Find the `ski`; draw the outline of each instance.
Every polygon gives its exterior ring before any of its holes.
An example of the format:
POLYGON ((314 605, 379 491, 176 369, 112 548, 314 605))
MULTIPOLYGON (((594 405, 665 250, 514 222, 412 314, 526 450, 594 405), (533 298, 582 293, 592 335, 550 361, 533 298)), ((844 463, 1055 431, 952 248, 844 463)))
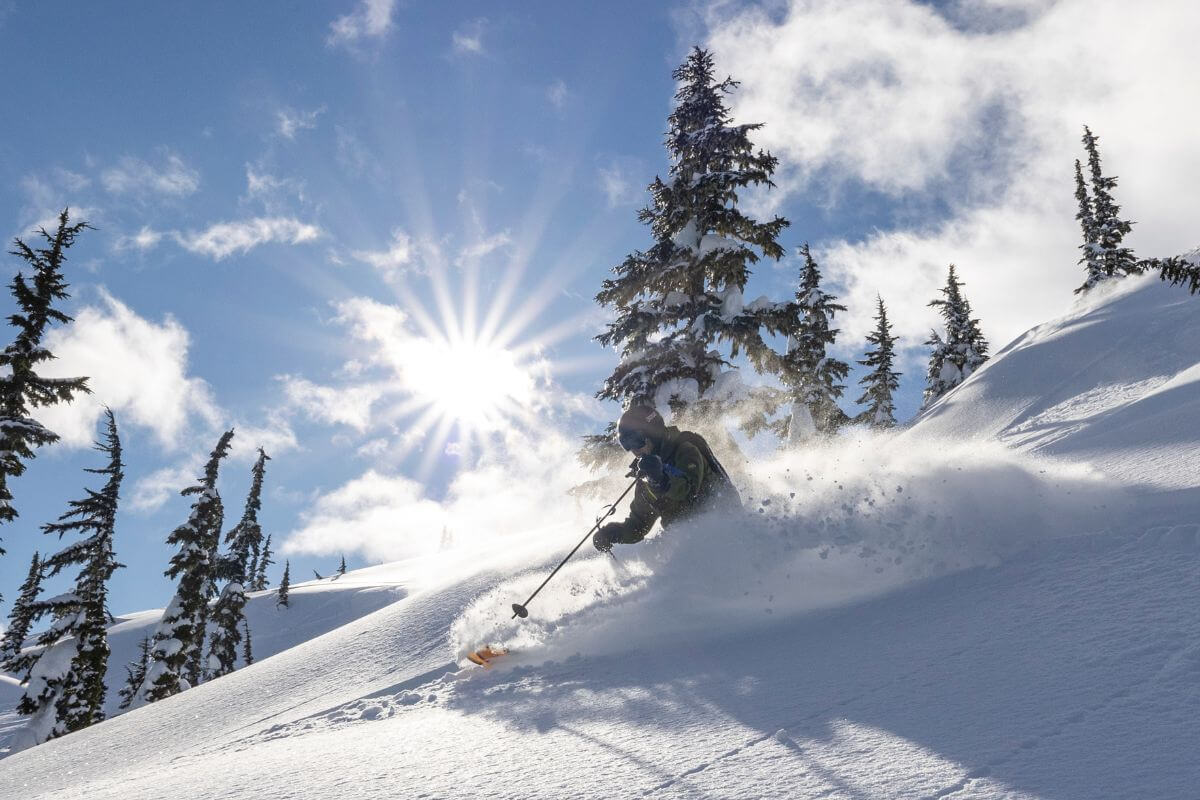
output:
POLYGON ((484 647, 468 654, 467 657, 470 662, 489 670, 492 666, 491 662, 495 659, 508 654, 509 650, 502 648, 494 649, 490 646, 484 646, 484 647))

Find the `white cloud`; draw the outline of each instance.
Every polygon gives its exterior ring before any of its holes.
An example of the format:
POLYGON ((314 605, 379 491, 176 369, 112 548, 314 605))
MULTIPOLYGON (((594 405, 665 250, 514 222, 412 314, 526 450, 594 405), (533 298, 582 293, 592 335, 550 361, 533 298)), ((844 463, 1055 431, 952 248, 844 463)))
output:
POLYGON ((96 439, 96 423, 105 404, 115 412, 119 427, 134 425, 150 430, 163 448, 174 449, 180 445, 194 419, 209 427, 218 424, 220 415, 207 382, 188 375, 189 332, 177 321, 168 315, 159 324, 143 318, 106 292, 102 292, 100 306, 84 306, 70 325, 52 330, 47 337, 47 347, 57 356, 44 371, 49 375, 60 377, 87 375, 92 393, 69 404, 61 404, 40 409, 38 417, 71 447, 87 447, 96 439))
POLYGON ((356 250, 351 252, 351 256, 361 262, 368 264, 380 272, 384 278, 390 281, 406 273, 413 266, 414 256, 414 246, 410 236, 401 230, 395 229, 392 234, 390 245, 384 250, 356 250))
POLYGON ((614 158, 606 165, 598 167, 597 172, 599 186, 606 197, 610 208, 635 205, 644 198, 644 186, 649 180, 640 181, 632 175, 636 169, 641 166, 636 160, 627 158, 614 158))
POLYGON ((154 230, 148 226, 143 226, 138 233, 119 237, 113 246, 116 251, 121 252, 132 250, 143 252, 149 251, 157 246, 163 237, 163 233, 154 230))
POLYGON ((369 441, 357 448, 356 453, 359 456, 365 458, 376 458, 387 452, 390 446, 389 440, 385 438, 377 438, 369 441))
MULTIPOLYGON (((1139 7, 1136 36, 1129 35, 1128 7, 1117 1, 960 0, 944 12, 916 0, 796 0, 770 13, 758 7, 719 5, 709 11, 710 41, 720 72, 744 81, 732 99, 735 121, 767 123, 753 138, 781 159, 777 187, 762 205, 776 209, 786 197, 864 187, 891 196, 899 204, 938 198, 950 204, 948 219, 920 220, 885 231, 867 232, 861 241, 827 243, 820 255, 829 277, 846 285, 847 317, 838 322, 855 339, 870 329, 874 294, 880 292, 909 344, 924 338, 936 317, 925 306, 945 280, 946 264, 956 262, 971 302, 996 348, 1021 331, 1065 310, 1080 279, 1071 165, 1082 153, 1079 137, 1084 123, 1100 135, 1106 173, 1122 176, 1116 195, 1127 215, 1139 222, 1128 242, 1144 255, 1174 254, 1194 245, 1197 235, 1188 212, 1200 163, 1193 132, 1200 120, 1191 42, 1200 26, 1200 6, 1183 0, 1139 7)), ((795 221, 789 235, 804 239, 795 221)))
POLYGON ((354 11, 337 19, 330 24, 330 32, 326 40, 327 46, 352 45, 365 38, 382 38, 393 28, 392 17, 396 0, 362 0, 354 11))
POLYGON ((303 526, 288 537, 282 552, 322 554, 341 552, 357 552, 373 562, 395 560, 428 550, 437 540, 432 538, 446 523, 446 515, 439 504, 425 497, 423 487, 417 482, 402 476, 387 476, 372 470, 333 491, 320 497, 304 518, 303 526))
POLYGON ((326 111, 326 107, 322 106, 311 111, 298 111, 288 108, 281 109, 277 113, 277 132, 286 139, 292 140, 300 130, 308 130, 315 129, 317 124, 316 119, 326 111))
POLYGON ((246 220, 214 224, 204 231, 174 234, 176 241, 188 251, 221 260, 235 253, 243 253, 260 245, 270 243, 282 243, 295 245, 310 242, 320 237, 323 233, 319 227, 290 218, 280 217, 259 217, 246 220))
POLYGON ((239 422, 234 424, 235 433, 230 452, 230 458, 235 461, 250 463, 257 457, 257 452, 260 447, 271 457, 299 448, 298 440, 282 409, 278 409, 268 413, 265 426, 239 422))
POLYGON ((452 41, 453 51, 457 54, 467 54, 478 55, 484 53, 483 39, 484 29, 488 20, 480 18, 472 21, 459 30, 452 33, 452 41))
POLYGON ((497 250, 508 246, 513 242, 509 231, 505 230, 484 238, 462 248, 455 260, 455 265, 461 267, 469 263, 477 261, 497 250))
POLYGON ((105 189, 112 194, 126 194, 144 196, 153 195, 181 197, 193 194, 200 186, 200 173, 189 166, 177 155, 168 152, 158 166, 129 156, 121 158, 116 165, 102 172, 101 181, 105 189))
POLYGON ((197 454, 186 464, 161 468, 137 480, 134 486, 130 502, 132 510, 143 513, 151 512, 160 508, 171 498, 178 495, 181 490, 194 483, 203 470, 203 462, 197 454))
POLYGON ((296 178, 282 178, 271 174, 260 166, 246 164, 247 191, 245 196, 240 199, 244 202, 258 201, 269 214, 281 214, 292 198, 304 204, 306 198, 305 182, 296 178))
POLYGON ((555 108, 560 109, 564 107, 569 95, 568 89, 563 80, 559 79, 551 84, 547 89, 546 94, 548 100, 555 108))
POLYGON ((288 406, 302 411, 308 418, 329 424, 344 424, 362 432, 370 426, 372 405, 384 394, 384 389, 371 383, 341 387, 321 386, 301 377, 286 375, 279 378, 283 383, 288 406))

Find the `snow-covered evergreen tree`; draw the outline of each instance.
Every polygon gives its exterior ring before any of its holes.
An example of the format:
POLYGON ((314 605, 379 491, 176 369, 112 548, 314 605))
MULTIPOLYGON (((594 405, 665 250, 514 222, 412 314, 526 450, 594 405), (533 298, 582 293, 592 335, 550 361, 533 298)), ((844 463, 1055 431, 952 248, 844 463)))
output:
POLYGON ((1194 263, 1181 255, 1167 258, 1161 259, 1151 259, 1141 262, 1151 269, 1157 269, 1160 274, 1160 279, 1172 285, 1186 285, 1191 295, 1200 292, 1200 263, 1194 263))
POLYGON ((127 676, 125 686, 117 693, 122 699, 119 709, 127 709, 131 705, 144 681, 150 660, 152 638, 147 636, 142 638, 139 644, 139 655, 138 659, 126 665, 127 676))
POLYGON ((1103 176, 1097 138, 1086 125, 1082 140, 1087 153, 1092 190, 1090 195, 1085 183, 1080 160, 1075 161, 1076 198, 1080 207, 1076 217, 1080 222, 1083 238, 1079 263, 1084 267, 1085 281, 1075 292, 1083 292, 1104 281, 1156 269, 1161 279, 1173 285, 1186 285, 1192 295, 1200 291, 1200 266, 1182 257, 1137 259, 1131 249, 1123 246, 1123 237, 1131 231, 1133 222, 1119 218, 1119 207, 1111 195, 1118 179, 1103 176))
POLYGON ((988 344, 979 327, 979 320, 972 318, 969 303, 961 291, 963 284, 956 277, 955 266, 950 264, 946 287, 940 290, 945 297, 931 301, 928 305, 939 308, 946 325, 946 334, 943 339, 935 330, 927 343, 933 346, 927 376, 927 384, 924 394, 924 407, 928 406, 944 394, 965 380, 987 360, 988 344))
POLYGON ((241 638, 247 587, 251 578, 248 572, 252 549, 261 538, 262 532, 257 516, 261 508, 261 493, 265 472, 265 462, 270 459, 260 447, 257 461, 252 469, 252 481, 241 520, 225 537, 230 550, 221 560, 218 569, 219 576, 227 581, 212 611, 213 632, 211 636, 207 668, 209 678, 219 677, 234 671, 241 638))
POLYGON ((650 226, 655 243, 646 251, 635 251, 612 270, 616 276, 605 281, 595 299, 602 305, 615 309, 616 317, 596 339, 621 351, 621 361, 596 396, 606 399, 668 407, 678 416, 688 410, 700 415, 726 408, 738 377, 729 360, 743 351, 757 367, 772 356, 762 338, 762 328, 774 324, 773 306, 763 299, 745 305, 742 294, 751 273, 750 266, 762 257, 781 258, 784 249, 775 240, 788 221, 778 216, 762 224, 738 209, 738 192, 749 186, 769 185, 778 159, 754 147, 749 135, 762 124, 733 125, 724 98, 739 85, 731 79, 716 80, 711 53, 696 47, 673 75, 679 86, 666 140, 671 162, 668 181, 657 178, 649 186, 653 203, 639 212, 640 221, 650 226), (728 345, 727 355, 718 348, 720 343, 728 345))
POLYGON ((164 575, 178 579, 176 594, 166 608, 154 636, 150 666, 134 706, 159 700, 187 689, 199 682, 209 602, 214 592, 214 568, 223 519, 223 506, 216 485, 220 462, 228 453, 233 430, 223 433, 207 462, 199 482, 181 491, 184 496, 196 496, 188 520, 169 535, 167 542, 179 547, 164 575))
POLYGON ((65 208, 59 216, 59 225, 53 234, 41 228, 40 234, 46 241, 46 248, 32 248, 19 238, 14 241, 15 249, 10 253, 23 261, 31 271, 30 281, 19 271, 10 285, 19 310, 8 321, 18 330, 14 340, 0 354, 0 522, 8 522, 18 517, 8 480, 24 473, 27 461, 34 457, 34 449, 57 441, 59 437, 31 416, 34 408, 72 400, 77 393, 89 391, 85 378, 49 378, 37 374, 37 368, 54 357, 41 343, 50 325, 70 323, 72 319, 53 305, 69 297, 61 270, 66 254, 80 232, 90 226, 85 222, 69 224, 69 212, 65 208))
POLYGON ((849 364, 828 355, 828 349, 835 343, 838 330, 830 325, 837 311, 846 311, 845 307, 834 302, 835 296, 825 293, 820 287, 821 273, 807 242, 799 250, 804 259, 795 303, 789 305, 791 319, 784 331, 789 339, 787 351, 781 359, 779 377, 789 391, 793 412, 783 432, 786 439, 794 442, 812 435, 833 433, 848 419, 837 403, 845 388, 840 382, 849 374, 849 364))
POLYGON ((0 669, 14 673, 18 672, 19 666, 18 660, 35 617, 34 606, 40 589, 43 572, 39 554, 35 552, 26 578, 19 589, 18 596, 10 612, 8 625, 0 642, 0 669))
POLYGON ((262 548, 261 554, 256 565, 256 572, 254 580, 253 590, 258 591, 262 591, 268 588, 269 584, 267 576, 267 571, 268 567, 275 563, 271 557, 272 553, 271 546, 271 535, 268 534, 262 548))
POLYGON ((877 297, 876 328, 866 339, 874 347, 865 351, 865 358, 857 363, 872 369, 859 382, 866 388, 856 403, 868 405, 866 409, 858 415, 857 420, 878 428, 890 428, 896 424, 893 394, 898 390, 900 373, 893 371, 894 345, 899 337, 891 335, 885 306, 881 297, 877 297))
POLYGON ((33 603, 34 618, 51 615, 55 622, 37 639, 41 649, 26 658, 27 688, 17 710, 32 717, 14 748, 21 749, 86 727, 104 719, 105 678, 109 653, 106 630, 112 619, 107 608, 107 584, 114 571, 122 566, 115 561, 113 542, 120 487, 123 476, 120 442, 113 413, 107 410, 105 439, 95 447, 109 458, 106 467, 86 471, 108 477, 100 491, 87 490, 86 498, 69 502, 70 508, 56 522, 43 525, 44 533, 62 536, 77 532, 85 537, 43 560, 41 567, 47 577, 54 577, 67 568, 81 567, 72 591, 33 603))
POLYGON ((1078 262, 1084 269, 1086 277, 1084 286, 1076 290, 1077 293, 1087 287, 1094 285, 1104 279, 1103 265, 1098 244, 1094 207, 1084 179, 1081 162, 1077 158, 1075 164, 1076 198, 1079 206, 1076 217, 1080 224, 1083 242, 1080 246, 1082 254, 1078 262))
POLYGON ((341 556, 340 564, 336 572, 336 576, 341 576, 345 574, 347 570, 347 566, 344 556, 341 556))
MULTIPOLYGON (((1090 205, 1092 216, 1090 232, 1082 219, 1081 224, 1084 228, 1084 255, 1081 261, 1086 271, 1085 281, 1075 292, 1082 292, 1102 281, 1131 274, 1139 274, 1146 268, 1138 262, 1131 249, 1123 245, 1124 236, 1130 232, 1133 223, 1119 217, 1120 208, 1111 194, 1117 184, 1117 177, 1103 176, 1097 138, 1085 125, 1082 140, 1088 155, 1091 189, 1090 205)), ((1077 163, 1077 176, 1076 197, 1080 197, 1081 189, 1086 196, 1086 190, 1082 185, 1082 174, 1077 163)), ((1082 215, 1085 202, 1081 199, 1080 204, 1082 215)))
POLYGON ((290 562, 285 560, 285 569, 277 593, 277 606, 289 607, 290 573, 290 562))
POLYGON ((243 629, 242 648, 243 665, 248 666, 254 663, 252 646, 251 633, 247 619, 243 617, 242 625, 243 629))

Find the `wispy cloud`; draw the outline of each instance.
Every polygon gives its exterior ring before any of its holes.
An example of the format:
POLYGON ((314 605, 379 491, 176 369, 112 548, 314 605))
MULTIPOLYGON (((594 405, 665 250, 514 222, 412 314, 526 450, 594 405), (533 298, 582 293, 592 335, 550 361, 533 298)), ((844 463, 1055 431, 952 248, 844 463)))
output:
POLYGON ((551 105, 560 110, 564 107, 569 95, 569 91, 564 81, 557 79, 546 89, 546 96, 551 105))
POLYGON ((505 230, 479 240, 462 248, 455 260, 455 265, 461 267, 481 259, 493 252, 512 244, 511 232, 505 230))
POLYGON ((145 197, 152 195, 182 197, 194 193, 200 186, 200 175, 198 171, 188 166, 179 155, 167 152, 157 165, 130 156, 122 157, 117 164, 101 173, 101 182, 108 192, 118 195, 139 195, 145 197))
POLYGON ((246 202, 256 201, 261 203, 268 213, 275 214, 281 213, 289 200, 294 199, 302 203, 306 200, 305 184, 303 180, 287 177, 283 178, 273 175, 261 166, 246 164, 247 191, 242 200, 246 202))
POLYGON ((174 237, 179 244, 190 252, 221 260, 235 253, 243 253, 258 246, 269 243, 281 243, 295 245, 314 241, 324 234, 319 227, 286 217, 261 217, 240 221, 217 223, 201 232, 175 233, 174 237))
POLYGON ((409 271, 414 265, 414 245, 410 236, 399 229, 393 231, 389 246, 380 250, 353 250, 351 256, 361 262, 368 264, 380 272, 386 280, 391 280, 409 271))
POLYGON ((353 178, 368 174, 375 162, 371 153, 354 131, 340 125, 335 125, 336 141, 336 160, 353 178))
POLYGON ((320 108, 309 111, 298 111, 287 107, 277 111, 277 131, 280 136, 290 140, 294 139, 298 131, 315 129, 317 125, 317 118, 327 110, 323 104, 320 108))
POLYGON ((114 250, 118 252, 136 251, 145 252, 154 249, 162 239, 164 234, 144 225, 136 234, 120 236, 113 244, 114 250))
POLYGON ((365 431, 370 423, 372 405, 385 393, 383 389, 371 383, 339 388, 319 385, 301 377, 285 375, 278 378, 283 384, 288 407, 300 411, 310 419, 324 423, 346 425, 360 432, 365 431))
POLYGON ((606 197, 609 208, 637 205, 643 198, 643 185, 649 182, 644 175, 636 176, 641 164, 637 159, 624 158, 615 158, 597 168, 597 178, 599 187, 606 197))
POLYGON ((487 22, 486 18, 478 18, 468 23, 452 34, 452 47, 454 53, 459 54, 479 55, 484 53, 483 35, 487 22))
POLYGON ((352 45, 365 38, 382 38, 392 29, 395 0, 362 0, 353 12, 340 17, 330 24, 330 31, 326 40, 327 46, 352 45))

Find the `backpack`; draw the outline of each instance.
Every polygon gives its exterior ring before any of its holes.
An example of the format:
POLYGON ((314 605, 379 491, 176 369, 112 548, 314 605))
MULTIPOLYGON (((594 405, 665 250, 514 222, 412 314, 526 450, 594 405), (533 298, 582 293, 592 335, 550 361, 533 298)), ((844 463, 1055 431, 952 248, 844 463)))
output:
POLYGON ((678 443, 688 442, 697 448, 703 455, 709 467, 719 478, 718 484, 713 493, 713 499, 719 503, 726 502, 739 507, 742 505, 741 498, 728 473, 716 457, 705 439, 699 434, 692 431, 680 430, 678 437, 678 443))

